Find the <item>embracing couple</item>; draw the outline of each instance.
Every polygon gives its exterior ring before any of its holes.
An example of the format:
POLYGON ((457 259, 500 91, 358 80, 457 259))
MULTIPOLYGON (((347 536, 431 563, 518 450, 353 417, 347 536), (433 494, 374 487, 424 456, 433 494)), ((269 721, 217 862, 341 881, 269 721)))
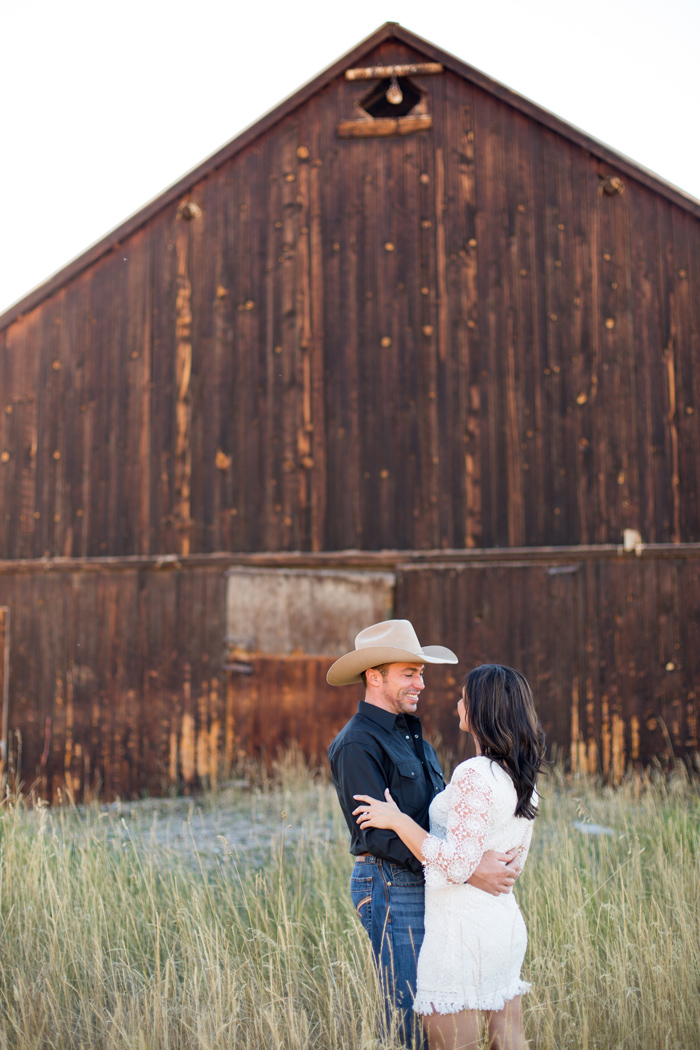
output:
POLYGON ((525 863, 537 806, 536 777, 544 762, 544 734, 536 715, 530 687, 521 674, 503 665, 481 665, 467 674, 457 707, 460 730, 472 734, 478 756, 458 765, 447 788, 435 750, 424 739, 417 715, 425 664, 457 664, 456 654, 441 646, 421 646, 409 620, 388 620, 359 632, 354 650, 333 663, 326 678, 332 686, 363 682, 366 697, 328 749, 333 779, 351 835, 351 853, 356 857, 351 882, 352 901, 371 942, 389 1015, 393 1006, 400 1012, 402 1045, 440 1050, 472 1050, 480 1045, 483 1024, 488 1026, 490 1045, 498 1050, 525 1050, 520 995, 530 987, 520 979, 528 935, 512 889, 525 863))

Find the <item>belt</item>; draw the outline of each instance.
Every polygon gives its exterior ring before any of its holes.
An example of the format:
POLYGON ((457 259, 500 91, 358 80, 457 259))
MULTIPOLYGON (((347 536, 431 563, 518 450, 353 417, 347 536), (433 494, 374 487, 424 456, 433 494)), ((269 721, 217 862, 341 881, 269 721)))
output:
POLYGON ((355 859, 356 861, 360 861, 365 860, 370 857, 373 856, 372 854, 367 852, 359 855, 355 855, 355 859))

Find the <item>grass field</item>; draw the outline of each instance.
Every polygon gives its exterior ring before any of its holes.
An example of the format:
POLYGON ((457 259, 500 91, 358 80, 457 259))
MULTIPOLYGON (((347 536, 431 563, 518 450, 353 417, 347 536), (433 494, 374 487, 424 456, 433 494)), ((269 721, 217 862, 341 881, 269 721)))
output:
MULTIPOLYGON (((330 786, 289 761, 273 781, 244 782, 198 800, 162 800, 101 809, 35 808, 6 803, 0 819, 0 1046, 4 1050, 224 1050, 378 1050, 378 996, 366 941, 346 893, 351 866, 345 829, 330 786)), ((527 999, 527 1035, 538 1050, 688 1050, 700 1046, 700 799, 697 785, 680 773, 672 778, 632 779, 616 790, 554 776, 542 784, 543 800, 528 864, 516 890, 530 935, 525 974, 534 987, 527 999), (599 824, 609 833, 590 833, 599 824)))

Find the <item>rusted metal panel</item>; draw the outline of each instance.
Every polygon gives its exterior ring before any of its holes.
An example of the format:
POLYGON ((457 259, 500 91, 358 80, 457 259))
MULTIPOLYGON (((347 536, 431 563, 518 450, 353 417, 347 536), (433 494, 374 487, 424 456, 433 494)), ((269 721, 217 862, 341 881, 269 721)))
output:
POLYGON ((227 571, 227 609, 226 640, 235 659, 244 660, 254 652, 280 656, 295 654, 316 655, 348 651, 353 648, 356 634, 366 626, 391 617, 393 608, 394 574, 353 571, 236 568, 227 571))

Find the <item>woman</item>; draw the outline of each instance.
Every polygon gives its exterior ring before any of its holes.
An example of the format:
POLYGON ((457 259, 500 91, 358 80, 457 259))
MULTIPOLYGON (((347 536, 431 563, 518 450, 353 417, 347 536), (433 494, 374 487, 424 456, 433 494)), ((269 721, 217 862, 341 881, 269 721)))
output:
POLYGON ((462 731, 472 733, 478 756, 458 765, 446 790, 436 796, 430 807, 430 835, 397 807, 387 790, 385 803, 362 795, 353 796, 362 803, 354 812, 361 827, 391 828, 424 864, 426 884, 425 937, 418 960, 417 991, 413 1010, 422 1015, 430 1050, 470 1050, 479 1046, 483 1022, 488 1024, 491 1045, 499 1050, 525 1050, 520 995, 530 988, 519 977, 527 941, 526 927, 513 894, 493 896, 466 884, 485 850, 517 850, 524 866, 537 807, 536 776, 544 764, 544 733, 536 715, 530 686, 520 673, 503 665, 483 665, 468 673, 457 709, 462 731))

